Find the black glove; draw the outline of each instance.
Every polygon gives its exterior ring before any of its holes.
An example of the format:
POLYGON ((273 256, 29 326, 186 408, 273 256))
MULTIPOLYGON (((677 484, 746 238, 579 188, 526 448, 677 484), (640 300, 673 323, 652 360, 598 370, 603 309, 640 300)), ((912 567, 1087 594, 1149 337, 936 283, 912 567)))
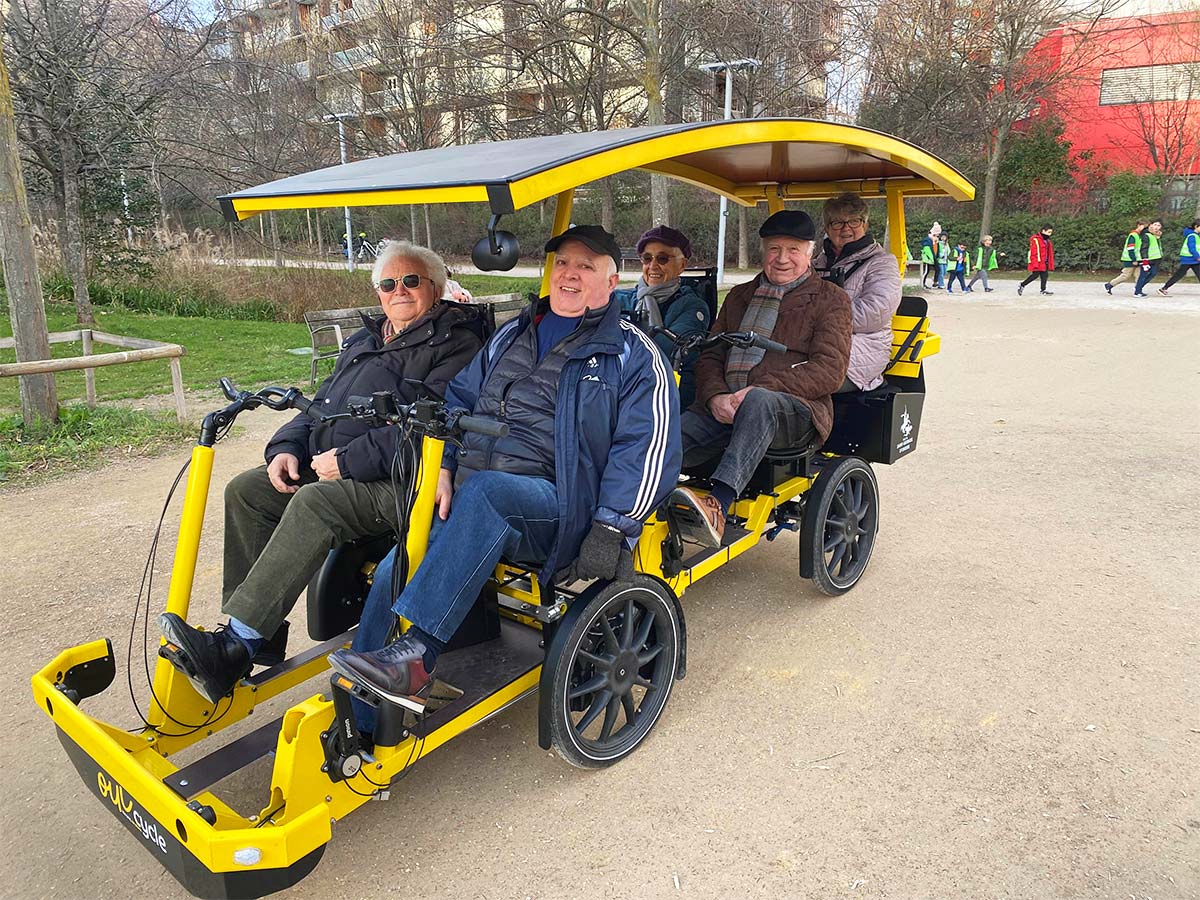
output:
POLYGON ((598 521, 594 521, 580 548, 577 559, 565 570, 565 574, 559 579, 563 584, 579 580, 602 579, 612 581, 630 580, 634 574, 632 559, 627 549, 624 533, 612 526, 598 521))

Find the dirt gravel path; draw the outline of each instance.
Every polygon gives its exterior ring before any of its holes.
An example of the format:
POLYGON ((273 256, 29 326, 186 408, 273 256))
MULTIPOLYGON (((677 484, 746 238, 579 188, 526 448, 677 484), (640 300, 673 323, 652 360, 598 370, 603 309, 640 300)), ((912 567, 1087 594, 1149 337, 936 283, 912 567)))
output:
MULTIPOLYGON (((581 773, 536 748, 535 703, 517 706, 425 759, 387 803, 370 803, 340 825, 321 865, 287 896, 333 898, 448 896, 463 898, 752 897, 941 898, 1194 898, 1200 896, 1200 642, 1197 470, 1200 317, 1193 314, 1020 307, 993 294, 970 302, 939 298, 932 315, 945 347, 928 365, 929 390, 918 453, 894 467, 879 467, 883 512, 880 541, 865 580, 843 599, 825 599, 797 577, 794 534, 761 547, 687 592, 690 668, 651 739, 632 758, 609 770, 581 773)), ((71 477, 30 489, 0 491, 0 609, 7 631, 2 671, 13 695, 2 713, 4 790, 0 795, 0 895, 20 898, 181 897, 181 889, 82 787, 29 693, 28 674, 64 646, 107 634, 122 648, 149 535, 178 458, 161 458, 71 477)), ((256 461, 278 418, 264 412, 245 419, 247 431, 219 449, 217 483, 256 461)), ((219 576, 219 498, 215 496, 197 579, 196 617, 214 620, 219 576)), ((123 725, 133 719, 119 682, 97 706, 123 725)))

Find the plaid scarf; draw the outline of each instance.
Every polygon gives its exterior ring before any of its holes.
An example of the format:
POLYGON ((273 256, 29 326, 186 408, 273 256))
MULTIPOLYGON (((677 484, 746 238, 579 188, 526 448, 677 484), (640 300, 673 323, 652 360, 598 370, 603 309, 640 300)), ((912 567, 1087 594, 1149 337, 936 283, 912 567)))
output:
MULTIPOLYGON (((770 337, 777 321, 780 302, 786 294, 800 285, 808 278, 809 271, 796 280, 783 285, 772 284, 765 276, 761 276, 738 329, 743 332, 752 331, 761 336, 770 337)), ((733 347, 728 352, 725 368, 725 380, 733 393, 749 386, 749 375, 752 369, 761 362, 765 354, 764 350, 752 347, 747 348, 733 347)))

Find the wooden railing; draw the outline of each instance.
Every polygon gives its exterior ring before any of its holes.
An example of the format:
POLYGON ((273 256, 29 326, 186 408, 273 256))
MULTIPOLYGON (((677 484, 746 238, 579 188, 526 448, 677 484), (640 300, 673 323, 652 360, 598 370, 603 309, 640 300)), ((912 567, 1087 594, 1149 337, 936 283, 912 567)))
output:
MULTIPOLYGON (((181 425, 187 423, 180 358, 186 353, 181 345, 112 334, 92 329, 82 329, 73 331, 50 333, 49 343, 81 342, 84 356, 0 364, 0 377, 84 370, 86 402, 93 409, 97 403, 94 370, 99 367, 159 359, 169 359, 177 418, 181 425), (123 352, 93 354, 93 347, 96 342, 123 348, 123 352)), ((15 349, 14 338, 2 338, 0 342, 0 349, 15 349)))

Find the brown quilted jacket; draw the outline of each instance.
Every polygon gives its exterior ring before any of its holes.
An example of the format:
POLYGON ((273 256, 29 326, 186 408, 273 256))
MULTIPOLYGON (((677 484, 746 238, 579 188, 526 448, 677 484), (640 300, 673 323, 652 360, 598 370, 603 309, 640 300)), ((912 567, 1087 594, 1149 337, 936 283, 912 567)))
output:
MULTIPOLYGON (((769 337, 789 347, 788 354, 768 352, 750 373, 749 385, 794 395, 807 405, 822 440, 827 437, 832 427, 833 414, 831 396, 843 383, 847 373, 852 331, 851 300, 842 289, 814 275, 782 298, 777 324, 769 337)), ((698 396, 692 410, 709 414, 708 403, 713 397, 730 391, 724 376, 728 345, 722 343, 704 350, 694 368, 698 396)), ((711 329, 712 333, 741 330, 740 324, 758 283, 764 276, 760 273, 753 281, 736 286, 728 294, 711 329)))

